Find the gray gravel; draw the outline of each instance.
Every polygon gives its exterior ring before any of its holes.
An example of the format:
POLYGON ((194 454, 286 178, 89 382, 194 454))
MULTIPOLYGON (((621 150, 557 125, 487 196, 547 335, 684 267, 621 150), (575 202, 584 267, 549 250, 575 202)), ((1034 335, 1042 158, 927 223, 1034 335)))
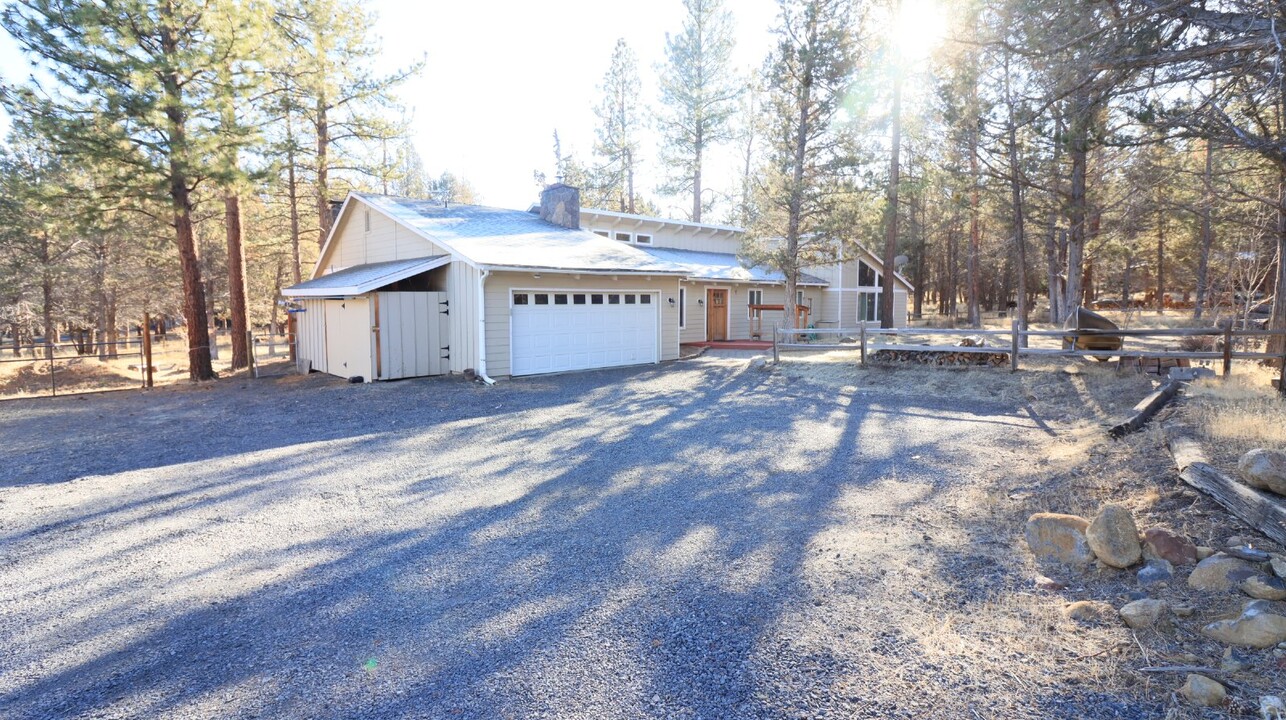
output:
POLYGON ((611 717, 1081 717, 1147 717, 1154 708, 1091 696, 1089 689, 1001 677, 966 683, 923 634, 931 611, 905 609, 920 571, 946 579, 943 602, 984 604, 1021 581, 1021 571, 971 553, 971 532, 958 512, 965 491, 1010 468, 1044 436, 1023 410, 836 393, 747 367, 746 360, 705 358, 678 364, 506 382, 487 388, 448 378, 355 386, 321 376, 0 404, 0 717, 596 718, 611 717))

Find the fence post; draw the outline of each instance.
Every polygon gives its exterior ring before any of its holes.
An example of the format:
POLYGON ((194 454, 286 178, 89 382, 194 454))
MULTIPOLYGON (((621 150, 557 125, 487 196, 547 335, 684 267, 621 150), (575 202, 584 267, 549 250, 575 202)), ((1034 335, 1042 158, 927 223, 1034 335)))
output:
POLYGON ((774 364, 779 364, 779 354, 778 345, 779 327, 777 323, 774 323, 773 328, 773 356, 774 364))
POLYGON ((1286 398, 1286 335, 1283 335, 1283 354, 1281 360, 1281 366, 1279 371, 1278 388, 1279 394, 1284 398, 1286 398))
POLYGON ((1223 357, 1223 378, 1226 379, 1230 376, 1232 367, 1233 339, 1233 330, 1231 322, 1225 328, 1224 334, 1223 357))
POLYGON ((247 330, 247 354, 248 368, 252 377, 258 379, 258 370, 255 357, 254 336, 252 330, 247 330))
POLYGON ((1011 322, 1011 372, 1017 372, 1019 367, 1020 331, 1019 318, 1016 313, 1011 322))
POLYGON ((49 362, 49 369, 51 380, 51 396, 56 398, 56 378, 54 356, 54 346, 48 342, 46 337, 46 355, 49 362))
POLYGON ((150 389, 154 387, 153 358, 152 351, 152 327, 150 321, 150 315, 144 312, 143 323, 142 351, 144 356, 145 387, 150 389))
POLYGON ((866 324, 863 320, 860 325, 860 362, 863 367, 865 367, 867 363, 867 341, 866 324))

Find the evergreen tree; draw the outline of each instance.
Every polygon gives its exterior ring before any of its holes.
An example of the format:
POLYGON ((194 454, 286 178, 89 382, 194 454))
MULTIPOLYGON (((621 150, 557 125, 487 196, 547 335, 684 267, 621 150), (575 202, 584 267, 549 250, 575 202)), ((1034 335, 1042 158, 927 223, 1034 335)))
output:
POLYGON ((216 133, 221 65, 233 49, 226 34, 209 32, 209 3, 189 0, 130 0, 106 5, 84 0, 20 0, 5 7, 2 24, 25 52, 36 60, 57 83, 50 92, 34 83, 4 90, 3 101, 8 111, 28 119, 35 130, 52 141, 65 155, 116 166, 115 186, 120 195, 143 201, 166 200, 181 266, 184 317, 189 348, 189 376, 195 380, 214 378, 210 353, 205 292, 193 231, 193 191, 203 180, 220 178, 219 150, 234 140, 216 133))
POLYGON ((641 87, 634 53, 621 38, 616 44, 608 70, 600 87, 603 97, 595 112, 599 120, 594 151, 600 160, 594 170, 593 191, 597 198, 615 204, 621 212, 634 213, 636 208, 635 185, 635 173, 639 162, 638 135, 641 129, 639 113, 641 87))
POLYGON ((737 109, 736 100, 742 89, 731 67, 731 55, 735 44, 732 17, 721 0, 684 0, 686 16, 682 31, 673 37, 667 34, 666 62, 660 69, 661 110, 658 121, 662 141, 660 158, 668 177, 661 191, 666 194, 692 193, 691 220, 700 223, 704 208, 702 171, 707 149, 729 139, 730 120, 737 109))
POLYGON ((795 327, 796 289, 802 267, 834 258, 841 230, 833 222, 837 205, 853 172, 851 129, 842 122, 842 114, 853 80, 858 53, 854 9, 850 0, 782 0, 776 47, 767 65, 770 158, 761 199, 764 213, 752 233, 751 256, 767 260, 786 276, 785 326, 795 327))

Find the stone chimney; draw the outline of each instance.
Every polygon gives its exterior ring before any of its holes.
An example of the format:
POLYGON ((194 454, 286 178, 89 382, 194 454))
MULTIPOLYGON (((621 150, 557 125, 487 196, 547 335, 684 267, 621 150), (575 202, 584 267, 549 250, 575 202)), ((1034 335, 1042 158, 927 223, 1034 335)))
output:
POLYGON ((546 221, 564 227, 572 229, 580 229, 579 217, 580 205, 579 189, 559 182, 545 188, 541 195, 539 216, 546 221))

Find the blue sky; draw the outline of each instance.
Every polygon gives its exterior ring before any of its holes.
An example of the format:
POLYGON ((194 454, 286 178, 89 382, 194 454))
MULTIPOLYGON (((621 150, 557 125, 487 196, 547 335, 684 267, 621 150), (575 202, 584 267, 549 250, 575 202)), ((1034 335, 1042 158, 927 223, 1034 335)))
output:
MULTIPOLYGON (((565 149, 588 161, 592 145, 598 87, 617 39, 623 37, 637 53, 647 104, 656 105, 653 65, 662 61, 666 31, 677 32, 684 16, 680 0, 619 1, 615 0, 562 0, 555 4, 518 0, 432 1, 423 3, 376 0, 366 5, 378 15, 376 29, 383 47, 382 70, 392 70, 425 56, 425 70, 400 90, 401 101, 413 111, 412 136, 429 172, 448 170, 470 179, 486 204, 523 208, 536 197, 532 170, 552 171, 552 131, 558 128, 565 149)), ((736 63, 743 68, 758 68, 771 46, 770 30, 776 18, 775 0, 734 0, 728 3, 736 18, 738 37, 736 63)), ((11 40, 0 32, 0 75, 10 82, 26 74, 26 64, 11 40)), ((707 169, 708 185, 731 187, 736 169, 730 153, 716 154, 707 169)), ((655 182, 655 140, 645 137, 641 186, 649 196, 655 182)), ((8 124, 0 117, 0 131, 8 124)))

